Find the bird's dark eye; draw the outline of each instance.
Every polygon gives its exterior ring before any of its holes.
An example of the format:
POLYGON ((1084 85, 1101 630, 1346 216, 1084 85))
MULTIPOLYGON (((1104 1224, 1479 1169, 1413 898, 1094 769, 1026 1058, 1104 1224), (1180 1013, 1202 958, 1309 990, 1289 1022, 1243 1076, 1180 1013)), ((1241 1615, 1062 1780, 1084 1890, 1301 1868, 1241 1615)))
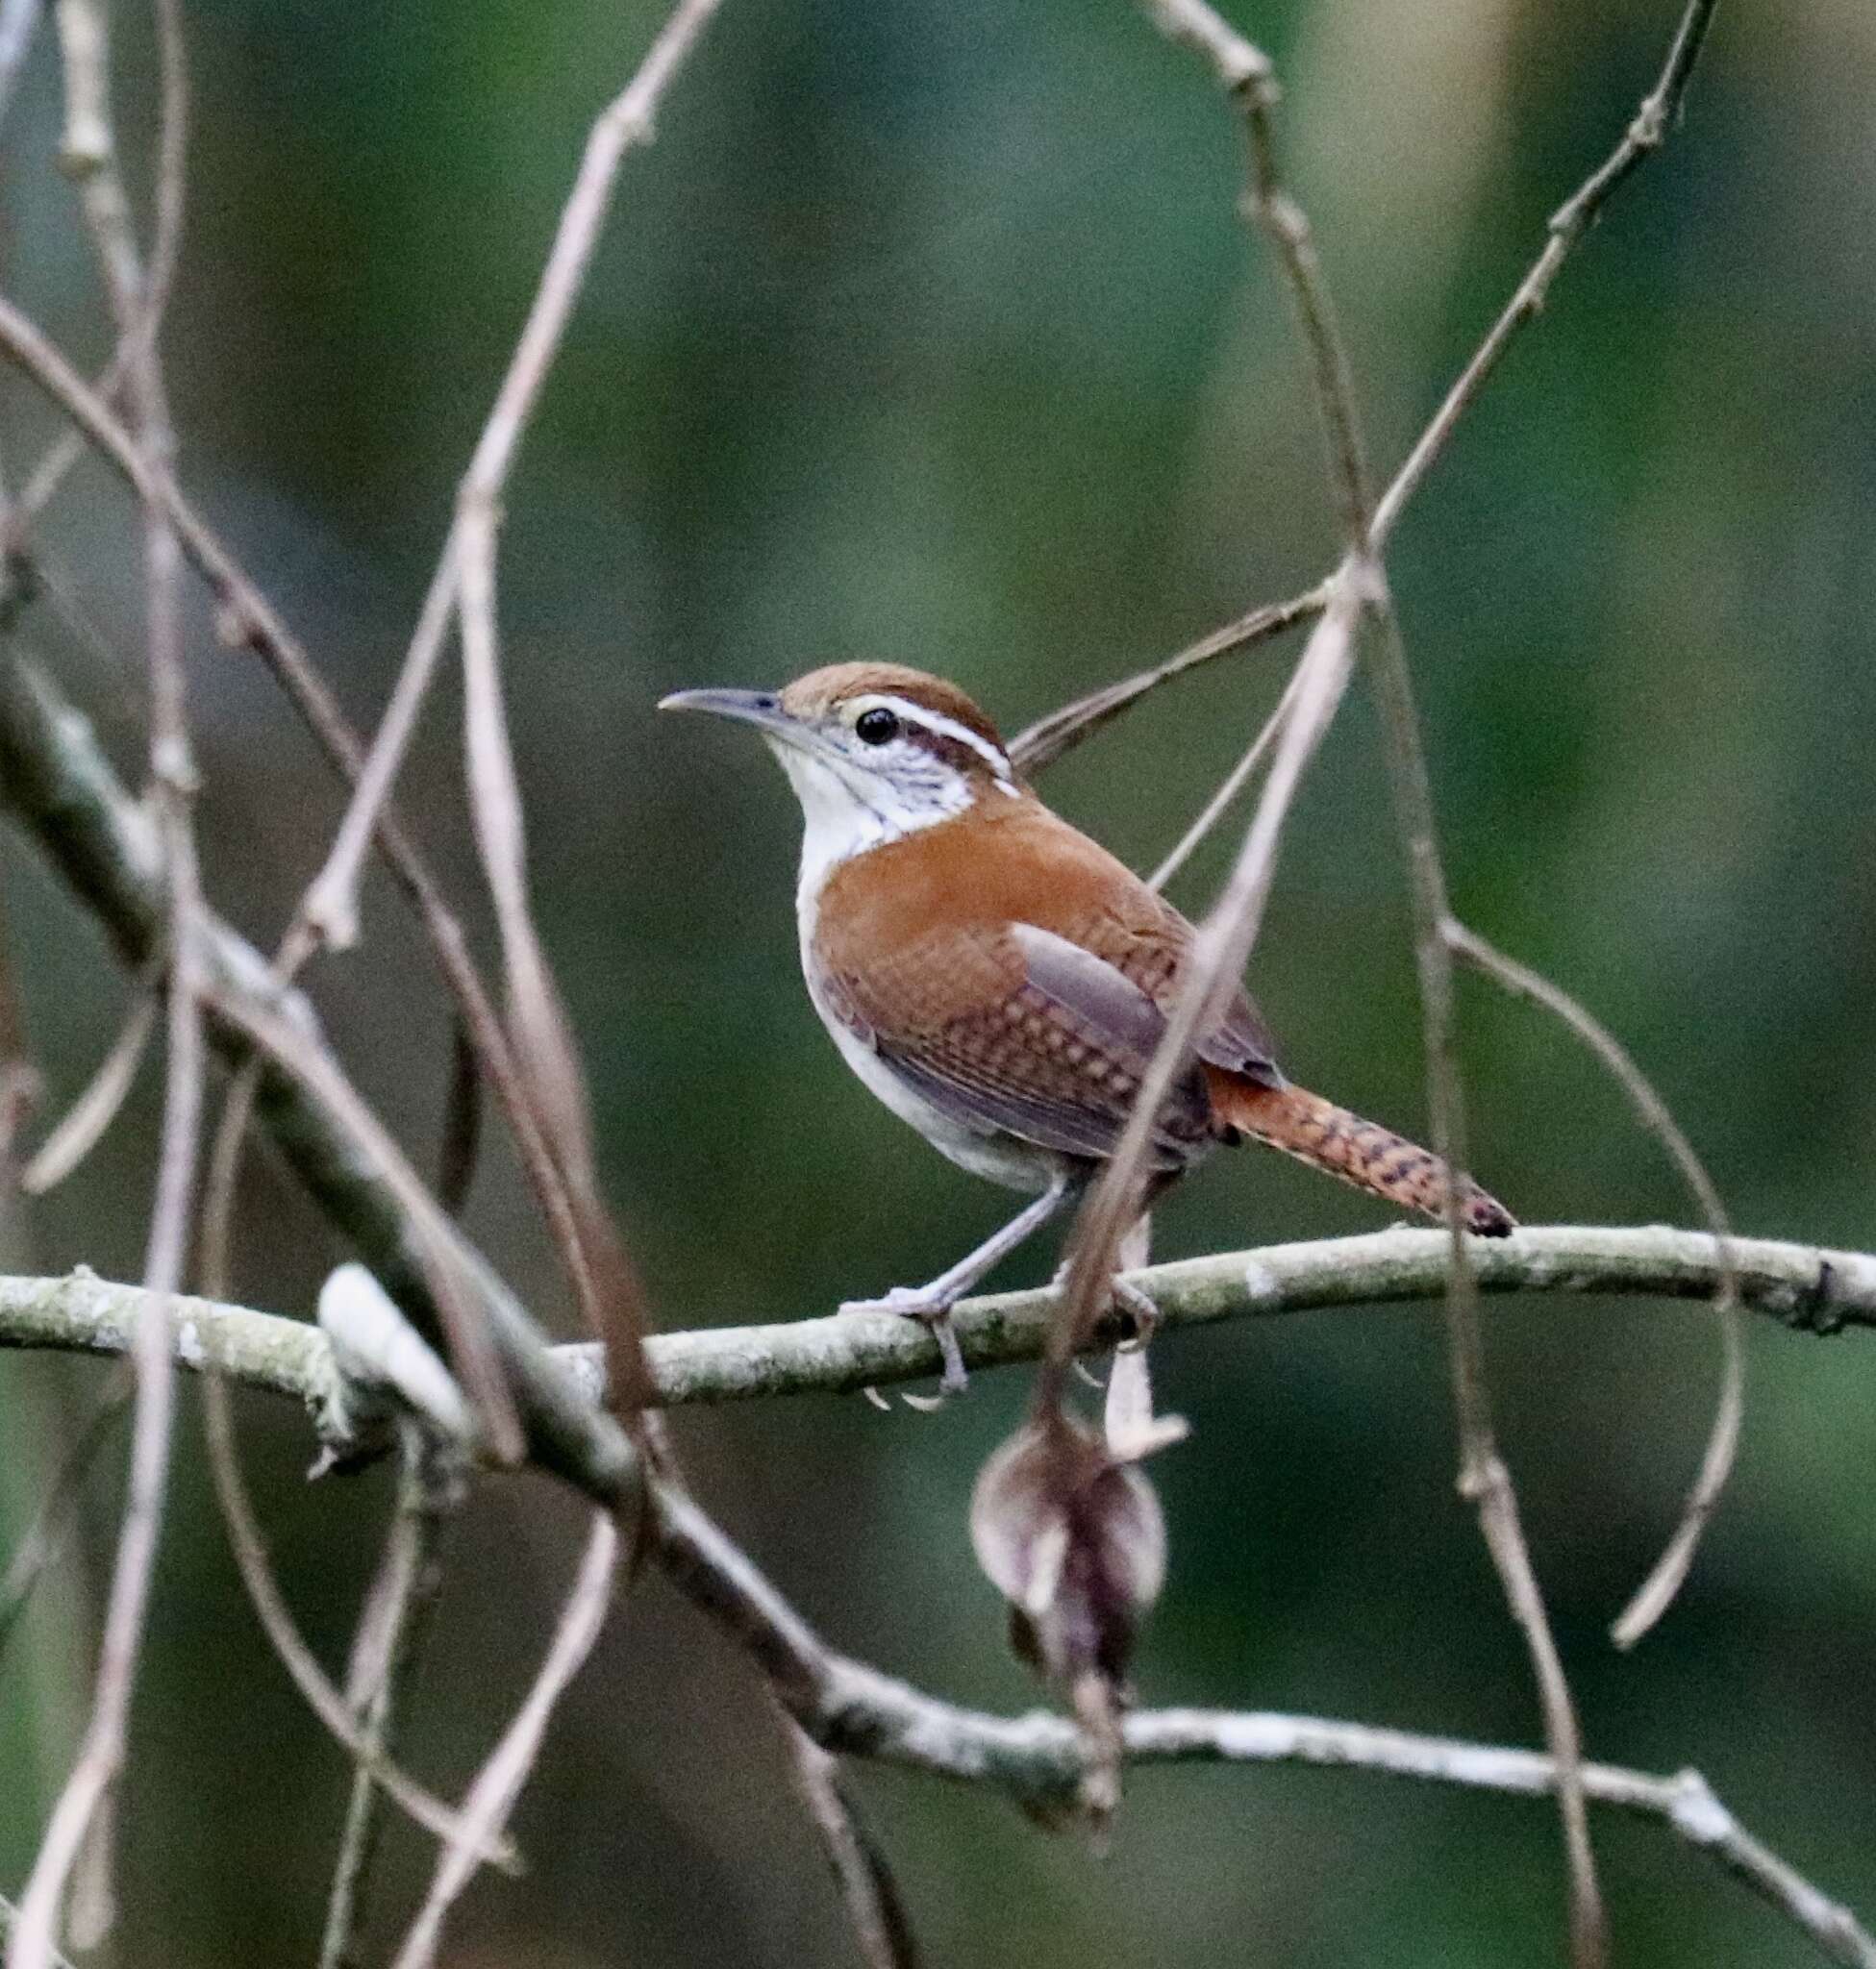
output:
POLYGON ((871 745, 884 744, 895 736, 900 729, 900 719, 891 710, 876 706, 862 713, 855 725, 856 734, 864 742, 871 745))

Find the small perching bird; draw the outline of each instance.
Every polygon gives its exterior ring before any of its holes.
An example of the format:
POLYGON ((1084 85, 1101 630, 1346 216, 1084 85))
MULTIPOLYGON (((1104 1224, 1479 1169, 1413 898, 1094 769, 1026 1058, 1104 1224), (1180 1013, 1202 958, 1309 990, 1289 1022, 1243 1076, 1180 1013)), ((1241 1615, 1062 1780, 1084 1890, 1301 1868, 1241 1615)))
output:
MULTIPOLYGON (((945 1387, 963 1385, 963 1368, 945 1316, 969 1288, 1084 1188, 1115 1147, 1177 995, 1195 932, 1180 912, 1094 841, 1051 811, 1018 777, 992 724, 954 685, 901 665, 847 663, 813 670, 777 694, 744 689, 686 690, 663 699, 662 709, 708 711, 756 725, 787 772, 806 819, 797 903, 802 966, 811 999, 848 1065, 884 1103, 960 1166, 1037 1198, 993 1235, 928 1284, 841 1309, 899 1312, 932 1322, 946 1355, 945 1387)), ((1389 1202, 1437 1216, 1442 1211, 1442 1167, 1431 1152, 1285 1081, 1263 1019, 1241 988, 1201 1035, 1194 1059, 1157 1116, 1149 1171, 1156 1192, 1219 1144, 1249 1135, 1389 1202)), ((1460 1197, 1464 1223, 1477 1235, 1505 1236, 1514 1221, 1493 1198, 1467 1182, 1460 1197)))

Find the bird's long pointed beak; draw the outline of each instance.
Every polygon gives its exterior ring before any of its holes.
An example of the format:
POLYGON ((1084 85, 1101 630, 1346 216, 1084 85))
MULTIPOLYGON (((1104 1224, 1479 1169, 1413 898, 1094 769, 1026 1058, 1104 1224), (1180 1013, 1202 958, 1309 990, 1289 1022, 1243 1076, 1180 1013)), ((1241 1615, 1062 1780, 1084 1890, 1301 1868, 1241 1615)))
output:
POLYGON ((714 687, 682 690, 663 697, 657 707, 662 710, 684 710, 705 712, 750 723, 768 733, 788 736, 796 729, 795 722, 782 709, 779 698, 773 693, 738 688, 714 687))

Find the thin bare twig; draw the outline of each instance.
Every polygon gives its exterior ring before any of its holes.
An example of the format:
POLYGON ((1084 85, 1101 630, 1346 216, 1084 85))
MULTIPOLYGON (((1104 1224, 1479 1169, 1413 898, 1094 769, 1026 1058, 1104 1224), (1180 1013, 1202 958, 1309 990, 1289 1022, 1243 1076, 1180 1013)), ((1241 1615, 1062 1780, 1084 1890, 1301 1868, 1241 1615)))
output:
POLYGON ((24 1009, 20 1000, 4 908, 0 908, 0 1233, 4 1233, 17 1189, 24 1187, 19 1172, 19 1136, 42 1098, 42 1084, 28 1044, 24 1009))
POLYGON ((1147 9, 1164 34, 1199 51, 1240 110, 1249 149, 1245 210, 1270 240, 1291 297, 1312 372, 1313 401, 1321 418, 1343 535, 1352 551, 1368 541, 1370 496, 1352 376, 1316 256, 1308 220, 1282 182, 1277 162, 1274 114, 1278 95, 1273 67, 1266 54, 1233 28, 1203 0, 1146 0, 1147 9))
POLYGON ((1023 772, 1038 773, 1165 683, 1234 652, 1255 646, 1320 614, 1328 600, 1327 582, 1288 601, 1262 607, 1212 633, 1163 662, 1069 703, 1019 732, 1010 743, 1009 756, 1023 772))
POLYGON ((159 970, 154 969, 135 984, 132 1006, 118 1034, 88 1084, 26 1163, 19 1174, 19 1187, 28 1195, 42 1195, 65 1180, 98 1143, 116 1115, 131 1087, 154 1032, 162 1000, 159 989, 159 970))
POLYGON ((152 0, 159 65, 159 117, 151 247, 147 274, 142 284, 141 309, 135 330, 138 344, 126 352, 126 362, 142 360, 144 348, 156 348, 173 287, 183 244, 187 183, 186 167, 189 128, 189 86, 180 0, 152 0))
POLYGON ((679 0, 629 85, 596 118, 528 317, 463 484, 453 523, 425 599, 419 623, 332 851, 306 900, 305 918, 328 943, 343 948, 356 935, 358 872, 380 808, 390 790, 447 635, 461 579, 464 514, 490 529, 500 493, 582 288, 610 205, 618 170, 628 151, 651 142, 662 100, 722 0, 679 0))
MULTIPOLYGON (((413 1822, 442 1840, 463 1836, 465 1828, 460 1814, 407 1775, 368 1739, 344 1697, 336 1689, 301 1636, 277 1585, 259 1522, 241 1476, 227 1388, 219 1374, 205 1374, 202 1386, 205 1431, 222 1515, 244 1585, 272 1648, 321 1724, 413 1822)), ((488 1846, 476 1844, 494 1864, 513 1865, 513 1855, 504 1841, 488 1846)))
POLYGON ((42 0, 0 0, 0 123, 4 120, 15 88, 19 73, 31 49, 42 12, 42 0))
POLYGON ((1548 1010, 1589 1048, 1627 1094, 1641 1125, 1663 1142, 1713 1231, 1719 1282, 1714 1298, 1722 1354, 1721 1388, 1701 1463, 1677 1530, 1656 1566, 1613 1627, 1613 1637, 1620 1648, 1632 1647, 1657 1623, 1683 1584, 1705 1526, 1726 1483, 1736 1455, 1744 1404, 1744 1345, 1739 1279, 1729 1219, 1714 1184, 1677 1121, 1627 1051, 1581 1004, 1542 976, 1504 955, 1461 923, 1448 918, 1442 933, 1450 951, 1510 992, 1548 1010))
MULTIPOLYGON (((1298 1760, 1321 1766, 1353 1768, 1513 1795, 1542 1796, 1554 1793, 1558 1782, 1556 1760, 1537 1753, 1298 1717, 1172 1710, 1129 1717, 1125 1734, 1129 1756, 1180 1761, 1298 1760)), ((1579 1775, 1590 1800, 1660 1822, 1789 1920, 1829 1958, 1856 1969, 1876 1969, 1876 1941, 1845 1907, 1833 1901, 1746 1832, 1696 1770, 1664 1777, 1591 1762, 1579 1775)))
POLYGON ((1377 639, 1372 670, 1385 733, 1398 826, 1408 870, 1421 1005, 1431 1149, 1447 1169, 1446 1215, 1450 1284, 1444 1301, 1453 1394, 1460 1447, 1459 1491, 1472 1504, 1512 1615, 1523 1634, 1538 1684, 1546 1737, 1559 1775, 1557 1797, 1569 1870, 1572 1957, 1578 1969, 1595 1969, 1608 1958, 1607 1925, 1590 1845, 1577 1712, 1525 1541, 1510 1472, 1498 1451, 1486 1376, 1476 1278, 1460 1210, 1460 1186, 1467 1168, 1464 1104, 1455 1038, 1451 958, 1440 932, 1450 913, 1426 761, 1405 649, 1395 617, 1387 611, 1377 639))
POLYGON ((822 1843, 860 1953, 868 1969, 915 1969, 921 1959, 902 1895, 882 1847, 867 1826, 842 1776, 838 1760, 820 1746, 785 1711, 778 1717, 798 1791, 822 1843))
MULTIPOLYGON (((4 1896, 0 1896, 0 1941, 10 1940, 18 1926, 19 1910, 4 1896)), ((75 1969, 71 1959, 54 1946, 46 1958, 50 1969, 75 1969)))
MULTIPOLYGON (((144 500, 151 782, 164 859, 168 921, 167 1076, 144 1281, 152 1295, 138 1334, 130 1476, 106 1618, 92 1715, 72 1772, 54 1807, 22 1899, 18 1929, 8 1946, 8 1969, 40 1969, 49 1960, 65 1886, 87 1836, 110 1805, 121 1764, 166 1488, 173 1411, 166 1303, 182 1284, 197 1163, 205 1072, 197 927, 200 900, 190 808, 194 780, 188 731, 177 540, 159 500, 144 500)), ((57 12, 65 80, 66 120, 62 161, 75 178, 120 341, 136 340, 147 312, 146 280, 116 162, 110 99, 108 17, 101 0, 60 0, 57 12)), ((175 442, 153 333, 140 338, 127 368, 141 456, 166 477, 175 442)), ((93 1944, 110 1926, 108 1884, 100 1871, 88 1900, 82 1940, 93 1944)), ((166 172, 179 210, 183 134, 179 112, 166 172)), ((174 75, 183 65, 173 34, 164 33, 174 75)))
POLYGON ((1213 830, 1268 754, 1291 710, 1302 672, 1294 672, 1276 707, 1230 774, 1223 780, 1187 832, 1148 878, 1148 886, 1162 890, 1213 830))
MULTIPOLYGON (((158 344, 180 258, 185 215, 186 170, 189 96, 179 0, 154 0, 160 79, 153 232, 149 265, 135 324, 120 331, 112 357, 93 387, 101 399, 110 403, 158 344)), ((27 477, 19 496, 0 526, 0 550, 18 551, 86 447, 78 433, 64 430, 51 444, 27 477)), ((82 171, 88 166, 81 157, 74 167, 82 171)))
POLYGON ((464 1799, 461 1832, 447 1840, 426 1901, 395 1958, 392 1969, 431 1969, 448 1911, 475 1873, 490 1840, 500 1836, 512 1808, 535 1763, 552 1710, 595 1642, 611 1602, 620 1541, 613 1515, 596 1514, 577 1577, 534 1685, 464 1799))
POLYGON ((1663 143, 1677 117, 1718 0, 1688 0, 1656 87, 1646 97, 1611 155, 1551 217, 1546 243, 1502 312, 1415 443, 1376 507, 1370 535, 1378 549, 1389 536, 1400 514, 1450 439, 1458 422, 1497 365, 1516 333, 1540 312, 1553 281, 1573 248, 1600 215, 1603 208, 1631 172, 1663 143))
MULTIPOLYGON (((375 1788, 381 1788, 416 1822, 443 1836, 457 1823, 453 1812, 395 1766, 388 1738, 388 1689, 363 1691, 339 1694, 301 1634, 280 1584, 242 1473, 232 1409, 215 1355, 206 1356, 202 1394, 206 1444, 220 1511, 242 1584, 272 1650, 317 1718, 356 1760, 353 1790, 326 1932, 345 1939, 369 1855, 375 1788)), ((245 1064, 233 1083, 213 1149, 205 1189, 202 1272, 211 1295, 226 1295, 229 1276, 228 1235, 246 1118, 259 1080, 259 1059, 245 1064)), ((388 1561, 408 1560, 408 1572, 393 1575, 407 1590, 398 1611, 399 1626, 409 1613, 421 1544, 427 1543, 429 1523, 404 1508, 420 1486, 413 1445, 398 1514, 388 1544, 388 1561)))
POLYGON ((92 1466, 125 1408, 131 1385, 129 1377, 118 1369, 101 1388, 47 1484, 32 1522, 18 1540, 0 1583, 0 1653, 44 1572, 58 1559, 92 1466))
POLYGON ((575 1040, 530 910, 522 802, 507 728, 497 647, 493 500, 466 500, 460 518, 459 605, 464 675, 464 741, 472 823, 492 898, 501 943, 513 1048, 536 1114, 566 1187, 579 1245, 570 1256, 590 1326, 610 1351, 610 1397, 631 1429, 649 1393, 643 1345, 647 1324, 642 1288, 598 1187, 588 1096, 575 1040))
POLYGON ((1111 1159, 1092 1188, 1073 1235, 1067 1270, 1043 1370, 1038 1378, 1034 1409, 1038 1416, 1060 1406, 1067 1363, 1078 1351, 1109 1291, 1121 1241, 1142 1206, 1145 1159, 1161 1109, 1176 1078, 1185 1068, 1201 1029, 1240 975, 1259 930, 1288 807, 1345 691, 1352 667, 1356 632, 1365 600, 1358 573, 1338 578, 1325 612, 1313 630, 1298 665, 1292 709, 1286 717, 1267 781, 1230 879, 1200 933, 1184 974, 1178 998, 1111 1159))
MULTIPOLYGON (((442 1515, 459 1486, 436 1474, 419 1433, 413 1429, 405 1434, 405 1461, 397 1504, 378 1573, 360 1622, 347 1679, 346 1699, 361 1722, 362 1737, 377 1757, 392 1756, 401 1697, 434 1608, 441 1574, 433 1558, 442 1515)), ((378 1810, 379 1786, 368 1766, 356 1769, 324 1923, 318 1969, 357 1969, 357 1943, 383 1817, 378 1810)))
POLYGON ((472 1185, 480 1148, 483 1112, 483 1085, 473 1041, 460 1016, 452 1024, 449 1070, 438 1150, 436 1193, 444 1211, 453 1218, 460 1218, 472 1185))

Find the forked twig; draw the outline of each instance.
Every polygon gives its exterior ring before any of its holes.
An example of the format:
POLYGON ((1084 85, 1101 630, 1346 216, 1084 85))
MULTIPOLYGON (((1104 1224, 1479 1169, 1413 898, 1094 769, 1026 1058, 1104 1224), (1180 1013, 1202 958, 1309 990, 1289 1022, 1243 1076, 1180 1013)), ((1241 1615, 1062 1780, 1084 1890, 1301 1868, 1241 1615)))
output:
POLYGON ((1550 219, 1544 247, 1418 439, 1376 506, 1371 534, 1378 549, 1390 536, 1396 520, 1450 439, 1462 415, 1493 371, 1518 331, 1540 312, 1553 281, 1572 250, 1596 220, 1612 195, 1647 156, 1662 145, 1679 112, 1718 0, 1688 0, 1659 79, 1610 155, 1550 219))
MULTIPOLYGON (((1661 77, 1609 157, 1550 219, 1544 246, 1511 299, 1375 504, 1367 537, 1377 555, 1385 549, 1409 503, 1450 441, 1462 417, 1523 327, 1540 312, 1557 274, 1622 182, 1664 141, 1676 119, 1718 0, 1688 0, 1661 77)), ((1066 751, 1142 701, 1160 685, 1215 659, 1248 647, 1320 612, 1328 591, 1325 583, 1285 602, 1258 607, 1164 661, 1072 702, 1036 721, 1013 739, 1010 756, 1025 771, 1038 772, 1066 751)))

